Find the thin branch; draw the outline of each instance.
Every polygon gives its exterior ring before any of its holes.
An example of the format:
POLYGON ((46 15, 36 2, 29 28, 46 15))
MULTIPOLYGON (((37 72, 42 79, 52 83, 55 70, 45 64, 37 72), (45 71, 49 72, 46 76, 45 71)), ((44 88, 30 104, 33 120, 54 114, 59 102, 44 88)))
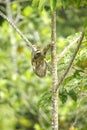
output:
MULTIPOLYGON (((78 42, 81 36, 80 34, 80 36, 76 38, 76 39, 71 42, 70 43, 61 53, 57 58, 57 62, 59 62, 61 59, 67 52, 76 42, 78 42)), ((52 67, 48 62, 47 64, 48 68, 51 73, 52 71, 52 67)))
POLYGON ((15 18, 14 23, 17 24, 22 17, 21 12, 21 7, 19 6, 17 10, 17 14, 15 18))
POLYGON ((26 45, 30 47, 30 49, 34 50, 35 49, 31 43, 24 35, 16 26, 13 21, 8 18, 1 10, 0 12, 0 16, 1 16, 12 26, 21 37, 26 43, 26 45))
POLYGON ((11 4, 10 0, 5 0, 6 8, 6 12, 9 19, 12 20, 13 18, 12 19, 12 15, 11 11, 12 13, 11 8, 11 4))
MULTIPOLYGON (((13 27, 20 36, 26 43, 26 44, 31 50, 35 50, 35 48, 32 44, 25 36, 18 28, 13 21, 6 16, 1 10, 0 12, 0 16, 1 16, 13 27)), ((51 73, 51 65, 47 63, 47 60, 46 62, 48 67, 51 73)))
POLYGON ((56 12, 53 12, 52 15, 52 21, 51 19, 52 23, 52 34, 51 35, 52 41, 51 45, 52 44, 51 56, 52 60, 52 130, 58 130, 58 94, 56 90, 55 92, 57 85, 58 81, 56 80, 58 80, 57 71, 57 61, 56 46, 56 12))
POLYGON ((58 57, 57 60, 57 62, 60 61, 60 60, 71 47, 71 45, 72 47, 74 43, 75 45, 76 41, 77 43, 80 38, 80 36, 78 37, 69 44, 61 53, 58 57))
POLYGON ((78 51, 82 42, 84 35, 84 31, 83 31, 78 42, 78 44, 73 54, 68 66, 67 67, 63 75, 58 83, 58 85, 56 89, 57 92, 57 88, 58 89, 60 85, 63 81, 65 77, 69 71, 73 62, 78 51))

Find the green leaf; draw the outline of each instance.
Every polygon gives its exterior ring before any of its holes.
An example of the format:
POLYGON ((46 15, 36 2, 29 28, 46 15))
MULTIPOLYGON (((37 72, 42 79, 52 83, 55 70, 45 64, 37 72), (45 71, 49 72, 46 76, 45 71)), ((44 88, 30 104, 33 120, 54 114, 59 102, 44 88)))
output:
POLYGON ((75 101, 77 101, 77 95, 75 91, 74 90, 70 90, 68 93, 69 96, 75 101))
POLYGON ((52 96, 52 92, 50 91, 46 91, 48 92, 45 92, 42 94, 40 99, 38 103, 38 106, 42 108, 47 109, 49 105, 50 106, 51 106, 52 96))
POLYGON ((65 79, 63 84, 64 86, 68 84, 74 77, 73 75, 71 76, 70 76, 65 79))
POLYGON ((67 101, 67 91, 64 87, 59 93, 60 100, 61 100, 63 104, 67 101))
POLYGON ((50 0, 50 7, 53 12, 56 8, 57 0, 50 0))

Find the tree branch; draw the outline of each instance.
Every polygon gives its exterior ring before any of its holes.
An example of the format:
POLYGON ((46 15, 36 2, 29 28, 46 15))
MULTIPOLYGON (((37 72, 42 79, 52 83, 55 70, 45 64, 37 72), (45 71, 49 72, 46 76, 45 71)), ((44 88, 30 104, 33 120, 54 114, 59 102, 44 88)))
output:
MULTIPOLYGON (((35 50, 35 46, 32 45, 32 44, 25 36, 18 28, 12 20, 13 19, 9 19, 1 10, 0 12, 0 16, 4 18, 15 30, 26 43, 26 44, 31 50, 35 50)), ((48 68, 50 71, 51 73, 51 65, 47 63, 47 60, 46 62, 48 67, 48 68)))
POLYGON ((0 12, 0 16, 1 16, 12 26, 21 37, 26 43, 27 47, 28 45, 30 49, 34 50, 34 48, 30 41, 26 38, 22 32, 17 28, 13 21, 6 16, 1 10, 0 12))
POLYGON ((78 37, 74 40, 66 47, 65 48, 58 57, 57 60, 57 62, 60 61, 60 60, 70 48, 72 45, 73 47, 73 43, 74 45, 77 41, 78 43, 78 39, 79 40, 81 36, 78 37))
POLYGON ((82 42, 84 35, 84 30, 81 35, 79 41, 78 39, 78 44, 73 54, 68 66, 67 67, 63 75, 60 80, 56 89, 57 92, 57 88, 58 89, 60 85, 63 81, 65 77, 69 71, 73 62, 78 51, 82 42))
POLYGON ((52 61, 52 130, 58 130, 58 94, 56 90, 57 85, 58 81, 57 70, 57 61, 56 46, 56 12, 53 12, 52 15, 52 20, 51 18, 52 24, 52 32, 51 36, 52 40, 51 39, 52 43, 51 42, 52 46, 51 55, 52 61))

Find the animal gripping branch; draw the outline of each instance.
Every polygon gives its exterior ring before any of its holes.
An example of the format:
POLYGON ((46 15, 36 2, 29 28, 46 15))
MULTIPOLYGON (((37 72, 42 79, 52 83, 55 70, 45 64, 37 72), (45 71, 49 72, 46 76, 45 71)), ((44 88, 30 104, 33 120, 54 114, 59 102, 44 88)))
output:
POLYGON ((8 20, 8 22, 16 31, 26 43, 27 46, 31 49, 32 53, 31 52, 32 58, 31 63, 32 61, 33 70, 37 76, 38 75, 40 77, 44 77, 46 75, 47 67, 47 65, 49 69, 50 67, 50 66, 45 59, 48 49, 49 51, 50 45, 49 43, 42 51, 38 50, 36 46, 32 45, 32 44, 25 36, 16 26, 13 21, 6 16, 1 10, 0 12, 0 16, 2 16, 7 22, 8 20))

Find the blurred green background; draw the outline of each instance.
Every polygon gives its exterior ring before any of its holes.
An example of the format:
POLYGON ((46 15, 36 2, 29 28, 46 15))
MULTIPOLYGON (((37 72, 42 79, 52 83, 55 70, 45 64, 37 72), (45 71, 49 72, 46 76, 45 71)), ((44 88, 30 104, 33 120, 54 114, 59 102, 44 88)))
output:
MULTIPOLYGON (((26 43, 22 40, 15 30, 0 16, 0 130, 51 130, 51 88, 51 76, 50 72, 47 72, 47 76, 43 78, 40 78, 35 75, 32 69, 31 60, 31 52, 27 46, 26 48, 26 43)), ((82 45, 72 66, 72 68, 63 83, 60 90, 59 99, 59 130, 87 130, 87 43, 86 39, 87 33, 85 33, 85 37, 82 45)), ((14 0, 0 0, 0 8, 9 18, 13 20, 16 25, 25 35, 33 44, 38 45, 42 48, 48 44, 51 40, 51 13, 48 2, 42 10, 37 9, 39 8, 32 7, 32 0, 18 0, 20 1, 14 0)), ((64 2, 65 7, 62 7, 62 3, 59 2, 57 10, 57 54, 59 55, 62 50, 72 41, 79 36, 81 31, 83 27, 87 30, 87 8, 86 6, 87 2, 84 0, 79 7, 76 7, 78 3, 74 3, 74 6, 70 5, 66 6, 64 2)), ((63 58, 59 61, 58 66, 58 74, 59 79, 68 64, 72 54, 77 44, 76 42, 73 47, 69 49, 63 58)), ((47 60, 50 61, 50 51, 47 56, 47 60)), ((66 3, 67 5, 67 0, 66 3)))

